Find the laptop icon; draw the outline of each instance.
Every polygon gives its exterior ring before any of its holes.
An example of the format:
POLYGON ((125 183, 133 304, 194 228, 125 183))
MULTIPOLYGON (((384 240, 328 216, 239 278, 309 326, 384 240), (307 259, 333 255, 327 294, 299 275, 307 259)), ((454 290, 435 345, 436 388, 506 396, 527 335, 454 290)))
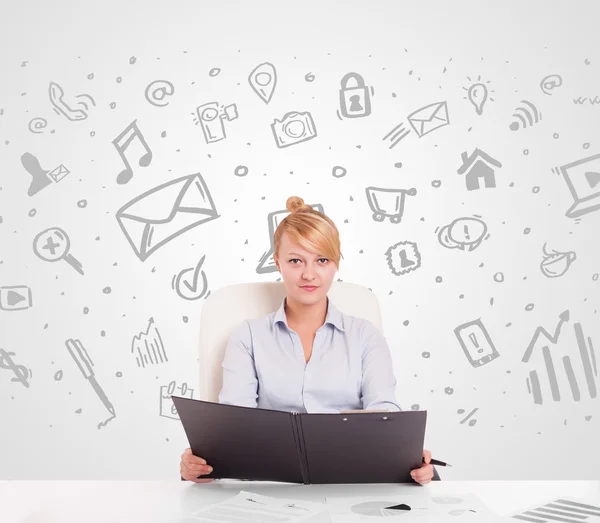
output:
POLYGON ((574 200, 573 205, 569 208, 565 214, 567 217, 576 218, 580 216, 600 209, 600 153, 562 166, 560 168, 563 175, 574 200))
MULTIPOLYGON (((276 211, 269 213, 268 218, 270 240, 271 244, 270 249, 263 254, 255 271, 260 274, 268 273, 278 271, 273 258, 274 250, 274 233, 281 221, 291 213, 285 209, 281 211, 276 211)), ((324 214, 323 206, 321 204, 309 205, 314 209, 324 214)))

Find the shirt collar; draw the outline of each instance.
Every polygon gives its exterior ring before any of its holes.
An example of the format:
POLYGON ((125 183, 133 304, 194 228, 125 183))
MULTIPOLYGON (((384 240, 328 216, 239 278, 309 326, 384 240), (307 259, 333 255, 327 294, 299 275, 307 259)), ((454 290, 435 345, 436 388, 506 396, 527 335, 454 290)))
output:
MULTIPOLYGON (((333 304, 328 296, 327 298, 328 306, 325 321, 326 325, 328 323, 334 326, 339 330, 344 331, 343 315, 333 304)), ((285 311, 286 297, 284 297, 279 308, 275 313, 274 320, 274 324, 282 322, 289 328, 285 311)))

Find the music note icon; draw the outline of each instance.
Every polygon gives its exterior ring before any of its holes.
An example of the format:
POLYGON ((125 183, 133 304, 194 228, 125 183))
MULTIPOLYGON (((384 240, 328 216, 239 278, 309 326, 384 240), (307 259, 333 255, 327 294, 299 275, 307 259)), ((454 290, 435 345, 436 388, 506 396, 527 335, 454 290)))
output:
POLYGON ((125 154, 125 152, 137 136, 146 153, 140 155, 139 166, 144 167, 148 166, 151 162, 152 158, 152 153, 147 143, 137 125, 137 120, 134 120, 119 136, 112 141, 126 167, 124 170, 119 173, 116 180, 118 184, 125 184, 129 182, 133 176, 133 172, 130 164, 125 154))

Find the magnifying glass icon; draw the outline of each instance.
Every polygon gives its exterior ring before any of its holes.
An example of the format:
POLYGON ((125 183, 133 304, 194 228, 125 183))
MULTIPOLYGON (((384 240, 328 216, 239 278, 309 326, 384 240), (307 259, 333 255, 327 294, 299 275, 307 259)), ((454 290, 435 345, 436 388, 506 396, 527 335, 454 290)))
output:
POLYGON ((57 227, 53 227, 45 230, 40 233, 34 238, 33 245, 34 253, 41 259, 45 261, 54 262, 64 259, 70 265, 78 272, 83 275, 84 273, 81 263, 69 253, 70 245, 70 240, 65 231, 57 227))

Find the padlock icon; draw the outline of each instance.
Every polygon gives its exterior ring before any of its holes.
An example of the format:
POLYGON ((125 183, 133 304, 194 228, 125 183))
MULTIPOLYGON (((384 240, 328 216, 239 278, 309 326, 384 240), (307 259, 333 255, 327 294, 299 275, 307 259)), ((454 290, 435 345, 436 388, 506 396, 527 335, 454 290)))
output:
POLYGON ((369 89, 365 84, 363 77, 357 73, 352 72, 345 75, 341 80, 340 99, 340 107, 342 115, 349 118, 364 117, 371 114, 371 105, 369 89), (353 88, 348 86, 351 81, 356 84, 353 88))

